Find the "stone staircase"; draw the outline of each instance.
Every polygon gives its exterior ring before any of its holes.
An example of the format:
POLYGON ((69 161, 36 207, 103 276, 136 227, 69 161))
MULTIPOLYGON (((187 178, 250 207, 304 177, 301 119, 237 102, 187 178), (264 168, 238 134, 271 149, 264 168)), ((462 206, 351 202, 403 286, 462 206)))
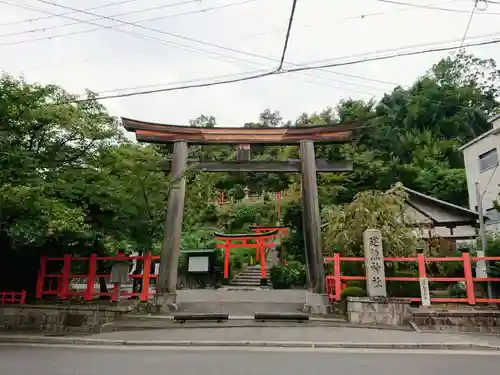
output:
MULTIPOLYGON (((261 286, 261 265, 253 265, 248 267, 233 278, 229 286, 236 287, 251 287, 253 288, 261 286)), ((268 284, 270 287, 270 272, 268 268, 267 273, 268 284)))

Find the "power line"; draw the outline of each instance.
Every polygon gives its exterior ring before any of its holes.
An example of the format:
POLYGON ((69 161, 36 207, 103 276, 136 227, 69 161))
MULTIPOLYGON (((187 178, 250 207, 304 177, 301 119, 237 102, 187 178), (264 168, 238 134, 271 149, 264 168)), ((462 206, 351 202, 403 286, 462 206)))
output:
MULTIPOLYGON (((22 20, 18 21, 14 21, 0 24, 0 27, 13 25, 25 23, 30 23, 38 21, 43 20, 54 18, 60 16, 69 15, 77 12, 67 12, 55 15, 51 15, 22 20)), ((115 2, 109 3, 102 5, 85 9, 87 10, 93 10, 105 8, 128 3, 140 1, 141 0, 123 0, 115 2)), ((179 5, 185 3, 196 2, 200 0, 190 0, 180 3, 176 4, 179 5)), ((171 6, 176 5, 175 3, 171 6)))
MULTIPOLYGON (((243 62, 247 65, 249 64, 262 66, 262 64, 257 63, 242 59, 234 56, 226 55, 222 54, 218 52, 214 52, 193 47, 152 37, 139 34, 133 32, 116 29, 111 26, 102 26, 93 22, 89 21, 82 21, 69 16, 62 16, 60 17, 76 20, 93 25, 99 26, 99 29, 104 28, 112 28, 116 31, 128 34, 148 40, 152 40, 157 41, 163 44, 167 44, 175 46, 178 48, 185 49, 189 51, 201 52, 208 53, 210 58, 215 58, 209 54, 214 54, 222 57, 226 57, 233 60, 238 60, 243 62)), ((49 12, 28 6, 16 4, 10 4, 22 8, 33 9, 42 13, 55 14, 49 12)), ((318 82, 314 81, 304 80, 306 82, 317 84, 327 87, 338 88, 333 86, 318 82)), ((254 54, 249 54, 249 55, 273 61, 278 61, 278 60, 254 54)), ((342 82, 350 85, 363 87, 363 85, 356 84, 348 82, 342 82)), ((350 88, 345 88, 346 90, 367 93, 366 91, 355 90, 350 88)), ((314 78, 317 78, 309 74, 303 73, 314 78)), ((244 54, 247 52, 239 51, 244 54)), ((372 92, 368 94, 373 95, 372 92)), ((1 3, 4 0, 0 0, 1 3)))
MULTIPOLYGON (((153 37, 147 37, 141 34, 134 33, 121 30, 115 30, 118 31, 123 32, 149 40, 154 40, 159 42, 168 44, 175 45, 188 48, 187 50, 192 50, 211 54, 215 54, 219 56, 227 56, 220 53, 198 49, 193 47, 184 45, 177 43, 166 41, 162 39, 158 39, 153 37)), ((277 61, 277 60, 264 56, 253 54, 249 55, 253 56, 273 61, 277 61)), ((228 56, 231 59, 243 61, 248 65, 249 61, 238 58, 234 56, 228 56)), ((323 71, 333 74, 338 74, 342 75, 342 73, 332 72, 328 70, 323 71)), ((354 85, 361 86, 361 85, 354 84, 349 82, 344 82, 350 85, 354 85)), ((385 82, 388 84, 397 85, 396 83, 390 82, 385 82)), ((294 64, 290 64, 296 66, 303 66, 305 65, 294 64)), ((369 80, 365 77, 358 77, 359 78, 369 80)), ((246 52, 235 50, 236 51, 247 54, 246 52)), ((391 50, 396 51, 401 48, 393 49, 391 50)), ((350 57, 359 56, 361 55, 359 54, 350 57)), ((323 69, 315 69, 321 71, 323 69)), ((428 44, 420 44, 423 45, 430 45, 428 44)), ((213 55, 208 57, 213 58, 213 55)), ((362 56, 367 54, 361 54, 362 56)), ((252 64, 256 64, 254 61, 252 64)), ((100 27, 102 25, 97 25, 100 27)), ((318 83, 317 81, 313 83, 318 83)), ((351 89, 350 89, 352 91, 356 91, 351 89)), ((182 48, 180 49, 186 49, 182 48)))
MULTIPOLYGON (((437 46, 450 43, 459 43, 462 39, 448 39, 440 41, 429 43, 422 43, 392 48, 380 50, 376 50, 371 52, 366 53, 358 53, 347 56, 344 56, 339 58, 335 58, 334 61, 339 59, 352 58, 358 58, 365 57, 368 55, 383 53, 396 52, 419 47, 426 47, 437 46)), ((489 37, 499 37, 500 33, 489 33, 487 34, 480 35, 473 37, 467 38, 467 40, 472 40, 489 37)), ((315 64, 332 61, 332 59, 321 59, 323 60, 310 61, 304 64, 308 65, 315 64)))
POLYGON ((277 69, 277 71, 281 71, 281 70, 283 66, 286 53, 290 36, 292 26, 296 8, 297 0, 293 0, 290 17, 289 18, 288 26, 287 30, 283 49, 279 65, 277 69))
MULTIPOLYGON (((152 37, 134 33, 122 31, 119 31, 138 36, 143 39, 156 40, 160 42, 187 48, 196 51, 208 53, 213 53, 219 56, 226 56, 219 53, 211 52, 204 50, 197 49, 193 47, 159 39, 152 37)), ((210 45, 218 48, 222 48, 233 52, 245 54, 253 57, 262 58, 268 60, 275 60, 268 57, 250 53, 214 44, 209 43, 191 38, 187 40, 197 41, 196 42, 210 45)), ((392 82, 383 81, 370 79, 370 78, 345 74, 337 72, 324 71, 331 74, 344 75, 359 78, 365 80, 370 80, 376 82, 387 84, 396 85, 396 83, 392 82)), ((86 30, 88 31, 70 33, 46 38, 40 38, 32 41, 48 39, 81 33, 85 32, 94 31, 92 30, 86 30)), ((98 30, 104 28, 114 28, 118 26, 104 26, 98 25, 98 29, 93 30, 98 30)), ((9 45, 21 43, 30 41, 20 41, 22 42, 17 42, 0 44, 0 46, 5 45, 9 45)), ((235 57, 231 56, 229 58, 236 60, 242 60, 235 57)), ((80 22, 86 22, 94 25, 96 24, 86 21, 76 20, 80 22)), ((154 31, 161 32, 163 31, 159 30, 148 28, 154 31)), ((131 24, 136 26, 141 27, 141 25, 131 24)), ((10 5, 20 6, 21 5, 15 4, 10 5)), ((116 20, 118 22, 125 23, 119 20, 116 20)), ((100 18, 106 18, 105 16, 100 18)), ((182 37, 181 35, 176 37, 182 37)), ((295 64, 297 66, 301 66, 296 64, 295 64)), ((42 12, 44 11, 38 10, 42 12)))
MULTIPOLYGON (((416 7, 407 6, 406 8, 397 8, 390 12, 380 12, 361 14, 335 19, 330 20, 331 23, 337 25, 338 23, 347 21, 365 19, 372 17, 410 10, 416 7)), ((270 30, 262 32, 254 33, 246 35, 239 36, 244 39, 268 35, 270 34, 281 33, 283 30, 282 26, 278 28, 274 28, 270 30)), ((430 6, 440 4, 451 3, 464 0, 448 0, 446 1, 442 1, 435 3, 427 4, 424 6, 430 6)), ((312 24, 294 25, 295 28, 308 28, 312 26, 317 26, 318 24, 317 22, 312 24)))
MULTIPOLYGON (((54 3, 50 1, 44 0, 35 0, 42 3, 51 5, 62 8, 79 12, 85 14, 90 15, 117 22, 122 23, 120 24, 131 26, 149 31, 151 31, 170 36, 175 38, 209 46, 233 52, 250 56, 262 58, 255 54, 224 46, 212 43, 199 40, 194 38, 188 37, 181 35, 154 28, 141 25, 131 22, 121 20, 111 17, 105 16, 101 16, 97 14, 85 11, 79 10, 75 8, 59 4, 54 3)), ((258 1, 256 0, 246 0, 246 2, 253 1, 258 1)))
MULTIPOLYGON (((195 10, 186 12, 163 15, 136 21, 135 24, 145 22, 155 21, 194 14, 200 13, 204 13, 216 10, 233 7, 261 0, 243 0, 243 1, 195 10)), ((89 20, 78 20, 74 22, 24 31, 0 34, 0 37, 6 37, 33 33, 38 32, 47 32, 47 31, 81 24, 90 21, 98 21, 103 19, 103 16, 99 16, 89 20)), ((118 17, 147 12, 169 8, 175 5, 181 5, 201 1, 199 0, 191 0, 178 3, 162 5, 130 11, 114 14, 108 17, 118 17)), ((79 12, 73 11, 57 15, 61 17, 67 14, 74 14, 79 12)), ((120 27, 120 25, 110 26, 110 28, 120 27)), ((16 6, 16 4, 10 3, 10 5, 16 6)), ((49 16, 53 18, 57 16, 49 16)))
MULTIPOLYGON (((128 31, 113 29, 116 31, 140 37, 144 39, 149 39, 157 41, 162 43, 171 44, 175 46, 179 46, 182 49, 189 48, 186 50, 192 50, 211 54, 212 53, 222 57, 227 57, 234 60, 238 60, 242 61, 247 64, 250 63, 254 65, 258 65, 263 66, 260 64, 246 60, 233 56, 226 55, 216 52, 209 51, 193 47, 148 36, 143 35, 128 31)), ((271 61, 279 61, 276 59, 270 58, 266 56, 263 56, 233 49, 229 49, 229 50, 271 61)), ((338 81, 350 85, 363 87, 363 85, 347 82, 338 81)), ((92 25, 96 25, 93 21, 86 21, 77 20, 84 23, 88 23, 92 25)), ((113 28, 113 26, 103 26, 96 24, 101 28, 113 28)), ((11 4, 16 6, 25 8, 27 6, 16 4, 11 4)), ((355 90, 348 88, 346 90, 361 92, 360 90, 355 90)), ((72 19, 76 19, 68 16, 60 16, 62 17, 72 19)), ((34 9, 41 12, 46 12, 46 11, 35 8, 34 9)), ((320 84, 319 82, 307 81, 311 83, 320 84)), ((322 84, 322 86, 332 87, 334 86, 322 84)), ((317 78, 309 74, 305 74, 312 77, 317 78)), ((223 48, 228 49, 228 48, 221 46, 219 47, 223 48)), ((362 92, 366 94, 368 92, 364 91, 362 92)), ((199 43, 203 43, 202 41, 198 41, 199 43)), ((1 3, 4 0, 0 0, 1 3)), ((250 0, 251 1, 257 1, 255 0, 250 0)), ((30 9, 32 7, 27 7, 30 9)), ((249 0, 246 0, 247 3, 249 0)), ((373 89, 372 87, 369 88, 373 89)))
MULTIPOLYGON (((180 35, 169 33, 159 30, 128 22, 123 21, 109 17, 102 16, 103 18, 108 19, 125 24, 130 25, 149 30, 158 32, 199 43, 204 44, 218 48, 224 49, 229 51, 263 59, 270 61, 275 61, 277 60, 268 57, 235 49, 223 46, 216 44, 206 42, 192 38, 185 37, 180 35)), ((49 1, 43 0, 36 0, 40 2, 46 3, 65 8, 72 10, 78 11, 77 9, 53 3, 49 1)), ((98 16, 100 16, 92 13, 82 11, 82 13, 98 16)), ((305 66, 298 64, 290 64, 296 66, 305 66)), ((166 42, 174 45, 177 43, 171 42, 166 42)), ((238 59, 232 56, 231 56, 232 59, 238 59)), ((143 35, 139 34, 141 37, 145 37, 143 35)), ((199 51, 205 52, 207 51, 200 50, 199 51)), ((329 70, 325 72, 331 73, 329 70)), ((216 53, 220 56, 222 54, 216 53)), ((184 45, 180 46, 188 47, 184 45)), ((194 48, 189 46, 188 48, 194 48)))
MULTIPOLYGON (((262 58, 269 60, 275 60, 268 57, 252 54, 246 52, 233 49, 208 43, 208 45, 212 45, 216 46, 220 48, 228 49, 235 52, 245 54, 247 54, 251 56, 262 58)), ((192 49, 194 49, 193 47, 182 45, 177 43, 169 42, 160 39, 160 40, 151 37, 147 37, 141 34, 132 33, 130 32, 126 32, 126 33, 138 36, 142 38, 157 40, 168 44, 175 44, 192 49)), ((197 49, 198 51, 212 53, 216 54, 220 56, 225 56, 218 53, 209 51, 201 50, 197 49)), ((310 70, 309 67, 305 67, 305 70, 304 68, 298 69, 300 70, 295 69, 292 71, 309 70, 310 70)), ((341 66, 337 64, 334 65, 328 64, 323 66, 326 66, 324 67, 341 66)), ((318 70, 322 69, 321 65, 320 67, 316 67, 313 69, 318 70)), ((228 57, 235 60, 239 58, 237 58, 233 56, 228 57)), ((52 4, 52 3, 45 1, 41 0, 37 0, 39 1, 48 3, 52 4)), ((204 43, 204 42, 193 39, 199 43, 204 43)), ((126 23, 125 22, 118 20, 115 21, 119 22, 126 23)), ((294 64, 290 65, 300 66, 302 65, 294 64)), ((447 48, 443 50, 451 50, 447 48)), ((120 30, 121 32, 125 32, 126 31, 120 30)), ((136 24, 130 23, 134 26, 136 24)), ((455 47, 450 48, 454 50, 455 47)), ((136 26, 141 27, 140 25, 136 25, 136 26)), ((101 27, 103 26, 99 25, 97 26, 101 27)), ((187 38, 192 40, 194 40, 191 38, 187 38)), ((380 58, 374 58, 375 60, 380 58)), ((247 61, 243 60, 247 63, 249 62, 247 61)), ((89 22, 89 23, 93 24, 94 23, 89 22)), ((182 38, 186 38, 184 37, 180 36, 182 38)), ((326 71, 330 73, 332 72, 328 71, 326 71)), ((71 8, 69 9, 73 9, 75 8, 71 8)), ((301 66, 304 67, 304 65, 301 66)))
MULTIPOLYGON (((409 52, 396 55, 383 56, 345 62, 306 67, 288 69, 280 71, 273 70, 268 72, 252 75, 246 77, 235 79, 230 79, 213 82, 180 86, 168 88, 140 91, 135 92, 97 97, 95 99, 100 100, 120 98, 164 92, 177 91, 189 89, 222 85, 258 79, 274 75, 278 75, 305 71, 308 70, 315 70, 321 68, 331 67, 352 65, 375 61, 392 59, 395 58, 429 53, 447 51, 453 50, 461 48, 459 45, 454 47, 447 47, 431 49, 426 50, 409 52)), ((499 43, 500 39, 476 43, 471 43, 461 47, 471 47, 499 43)), ((93 99, 78 99, 73 101, 69 101, 60 104, 80 103, 85 102, 93 99)))
MULTIPOLYGON (((200 88, 207 87, 216 86, 240 82, 246 81, 253 80, 266 77, 277 74, 276 70, 263 73, 252 75, 245 77, 230 79, 222 80, 213 82, 194 84, 168 88, 148 90, 121 94, 111 95, 100 97, 94 98, 97 100, 111 99, 150 94, 162 92, 175 91, 193 88, 200 88)), ((78 99, 73 101, 67 101, 60 104, 80 103, 87 102, 93 99, 78 99)))
POLYGON ((484 196, 487 191, 488 188, 492 180, 495 175, 500 164, 500 162, 497 162, 494 168, 486 185, 482 194, 481 193, 481 198, 482 200, 484 196))
MULTIPOLYGON (((225 55, 218 52, 201 49, 180 43, 157 38, 152 36, 140 34, 132 31, 117 29, 116 26, 104 26, 91 21, 82 20, 68 16, 59 16, 61 17, 89 24, 98 27, 95 29, 75 32, 24 41, 13 42, 0 44, 0 46, 4 46, 27 43, 35 41, 53 39, 64 36, 79 34, 95 31, 96 30, 109 29, 122 33, 134 36, 142 39, 155 41, 189 51, 196 51, 228 58, 235 60, 241 60, 241 59, 235 56, 225 55)), ((0 0, 0 3, 3 3, 26 9, 34 10, 43 13, 55 15, 56 14, 50 12, 25 5, 10 3, 3 0, 0 0)), ((202 44, 205 42, 190 38, 184 37, 154 29, 150 30, 173 35, 174 35, 180 38, 185 38, 202 44)), ((235 52, 251 55, 253 55, 249 53, 221 46, 218 48, 226 49, 235 52)), ((116 20, 117 22, 142 28, 151 29, 142 26, 127 22, 116 20)), ((243 61, 248 62, 248 60, 242 60, 243 61)))
POLYGON ((466 27, 465 31, 462 38, 461 45, 461 47, 464 43, 470 27, 475 13, 477 8, 478 8, 478 1, 480 0, 473 0, 474 2, 474 4, 469 18, 466 27))
MULTIPOLYGON (((244 75, 253 75, 262 73, 269 72, 269 70, 260 69, 258 70, 240 73, 231 73, 222 75, 206 77, 202 77, 193 79, 170 82, 166 83, 128 87, 117 88, 104 90, 100 90, 98 94, 115 93, 123 91, 127 91, 145 89, 161 87, 168 86, 176 84, 184 84, 197 82, 205 80, 215 80, 239 77, 239 76, 244 75)), ((300 79, 303 81, 309 83, 318 84, 327 87, 338 89, 344 89, 348 91, 359 92, 359 93, 368 94, 373 96, 373 93, 365 91, 352 89, 329 85, 322 82, 310 81, 311 80, 300 79)), ((338 81, 333 81, 342 83, 351 84, 350 82, 338 81)), ((312 75, 311 74, 310 78, 321 78, 312 75)), ((300 77, 293 77, 293 76, 289 78, 298 78, 300 77)))
MULTIPOLYGON (((196 51, 207 53, 213 53, 219 56, 224 57, 228 57, 231 59, 243 61, 248 63, 248 60, 243 60, 239 58, 232 56, 225 55, 220 53, 205 50, 165 40, 139 34, 133 32, 116 29, 113 28, 116 26, 103 26, 96 24, 101 28, 111 28, 116 31, 137 36, 144 39, 149 39, 158 41, 164 43, 187 48, 196 51)), ((205 44, 219 48, 228 50, 234 52, 270 61, 279 61, 273 58, 243 51, 206 42, 191 38, 187 38, 190 40, 205 44)), ((84 23, 88 23, 92 25, 97 25, 91 21, 87 21, 77 20, 84 23)), ((345 83, 350 84, 356 86, 362 86, 362 85, 345 82, 345 83)), ((26 6, 16 4, 12 4, 12 5, 22 7, 26 6)), ((74 18, 66 16, 61 16, 65 18, 74 19, 74 18)), ((155 31, 162 32, 162 30, 150 29, 155 31)), ((181 38, 185 38, 185 37, 173 34, 181 38)), ((361 79, 366 79, 366 77, 357 77, 361 79)), ((37 11, 46 12, 42 10, 39 10, 35 8, 37 11)), ((123 21, 117 20, 115 21, 119 22, 124 23, 123 21)), ((136 25, 132 23, 131 24, 136 26, 141 27, 140 25, 136 25)), ((292 64, 291 65, 300 66, 302 65, 292 64)), ((37 0, 37 1, 45 2, 41 0, 37 0)), ((257 63, 251 62, 255 65, 257 63)), ((0 0, 1 3, 4 0, 0 0)), ((6 44, 0 44, 1 46, 6 44)), ((325 72, 332 73, 327 71, 325 72)))
POLYGON ((375 61, 386 60, 395 58, 400 57, 412 56, 417 55, 428 53, 450 51, 462 48, 463 47, 473 47, 478 46, 489 45, 493 44, 500 43, 500 39, 494 39, 494 40, 465 44, 461 46, 454 46, 437 48, 420 51, 410 51, 392 55, 367 58, 360 60, 356 60, 345 62, 335 63, 316 66, 308 66, 296 68, 288 69, 283 72, 298 72, 310 70, 314 70, 328 68, 333 67, 353 65, 363 63, 375 61))
MULTIPOLYGON (((436 10, 446 12, 461 13, 465 13, 469 14, 471 12, 467 10, 466 10, 447 8, 432 6, 426 5, 422 5, 411 3, 399 1, 391 0, 375 0, 379 2, 392 4, 397 5, 403 5, 412 7, 425 9, 436 10)), ((481 12, 481 14, 488 15, 500 15, 500 13, 496 12, 481 12)))

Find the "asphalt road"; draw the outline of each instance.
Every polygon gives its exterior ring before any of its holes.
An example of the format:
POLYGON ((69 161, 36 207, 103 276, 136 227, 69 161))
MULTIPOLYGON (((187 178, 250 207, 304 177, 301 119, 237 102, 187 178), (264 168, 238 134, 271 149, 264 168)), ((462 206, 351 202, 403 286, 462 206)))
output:
POLYGON ((360 351, 356 353, 341 352, 281 351, 238 351, 229 349, 223 350, 166 350, 144 349, 137 350, 86 348, 54 348, 14 347, 0 346, 0 374, 11 375, 35 374, 40 375, 166 375, 254 375, 268 374, 277 375, 334 374, 399 375, 441 375, 445 374, 466 375, 473 373, 493 374, 497 372, 500 361, 500 355, 458 354, 407 353, 391 352, 377 353, 360 351))

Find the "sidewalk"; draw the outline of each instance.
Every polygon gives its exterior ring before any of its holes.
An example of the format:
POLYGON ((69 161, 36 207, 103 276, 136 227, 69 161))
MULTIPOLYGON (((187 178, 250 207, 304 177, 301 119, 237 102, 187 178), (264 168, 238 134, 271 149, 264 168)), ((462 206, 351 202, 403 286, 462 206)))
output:
POLYGON ((202 328, 129 331, 98 334, 87 336, 73 337, 69 336, 65 337, 15 334, 15 335, 0 334, 0 342, 7 343, 102 345, 158 346, 203 346, 294 347, 369 348, 387 349, 391 348, 406 349, 469 349, 500 350, 500 338, 495 336, 435 333, 420 333, 408 331, 401 331, 340 327, 238 327, 234 328, 220 329, 202 328))

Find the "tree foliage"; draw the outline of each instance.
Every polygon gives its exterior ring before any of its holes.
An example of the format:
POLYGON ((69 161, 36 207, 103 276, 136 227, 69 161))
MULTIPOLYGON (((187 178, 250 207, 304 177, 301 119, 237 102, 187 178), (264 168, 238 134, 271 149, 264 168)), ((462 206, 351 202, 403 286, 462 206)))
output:
POLYGON ((337 248, 346 255, 355 256, 364 256, 363 243, 363 232, 368 229, 379 229, 382 234, 384 252, 386 256, 402 256, 414 253, 417 245, 417 239, 415 230, 407 216, 405 201, 407 197, 401 186, 397 186, 385 192, 369 191, 358 193, 352 202, 342 206, 326 208, 323 213, 326 224, 324 233, 326 245, 331 248, 337 248))
MULTIPOLYGON (((39 254, 81 254, 114 252, 118 246, 141 251, 160 250, 167 195, 170 183, 161 168, 163 160, 171 157, 171 146, 138 145, 127 140, 122 134, 119 124, 96 99, 92 92, 87 92, 87 100, 81 101, 58 86, 34 84, 4 74, 0 79, 0 250, 9 262, 23 261, 28 272, 36 274, 39 254)), ((303 113, 294 121, 284 119, 279 112, 265 109, 257 121, 244 124, 246 128, 295 127, 356 121, 364 125, 348 145, 316 145, 316 157, 332 160, 347 158, 354 162, 354 170, 348 173, 322 174, 318 176, 319 201, 330 224, 325 230, 326 247, 338 246, 359 255, 362 231, 370 226, 383 230, 387 254, 406 254, 415 246, 406 222, 400 215, 402 195, 392 187, 397 181, 410 188, 464 207, 468 202, 463 159, 458 147, 490 128, 486 118, 499 111, 500 72, 494 61, 480 59, 462 52, 442 59, 408 88, 397 87, 379 100, 364 101, 347 98, 317 113, 303 113)), ((293 228, 293 233, 283 246, 293 250, 295 259, 303 259, 302 222, 299 194, 300 178, 297 174, 227 173, 187 173, 188 185, 185 208, 182 244, 184 248, 213 246, 213 231, 246 232, 250 224, 276 225, 276 202, 238 202, 247 186, 251 195, 285 190, 289 199, 282 202, 282 222, 293 228), (237 202, 219 206, 214 203, 221 193, 237 202)), ((202 145, 189 147, 189 156, 203 160, 236 160, 235 147, 202 145)), ((297 147, 293 146, 252 147, 252 158, 259 160, 285 160, 298 157, 297 147)), ((194 127, 217 127, 214 116, 202 115, 189 123, 194 127)), ((5 271, 0 278, 2 284, 11 278, 5 271)))

